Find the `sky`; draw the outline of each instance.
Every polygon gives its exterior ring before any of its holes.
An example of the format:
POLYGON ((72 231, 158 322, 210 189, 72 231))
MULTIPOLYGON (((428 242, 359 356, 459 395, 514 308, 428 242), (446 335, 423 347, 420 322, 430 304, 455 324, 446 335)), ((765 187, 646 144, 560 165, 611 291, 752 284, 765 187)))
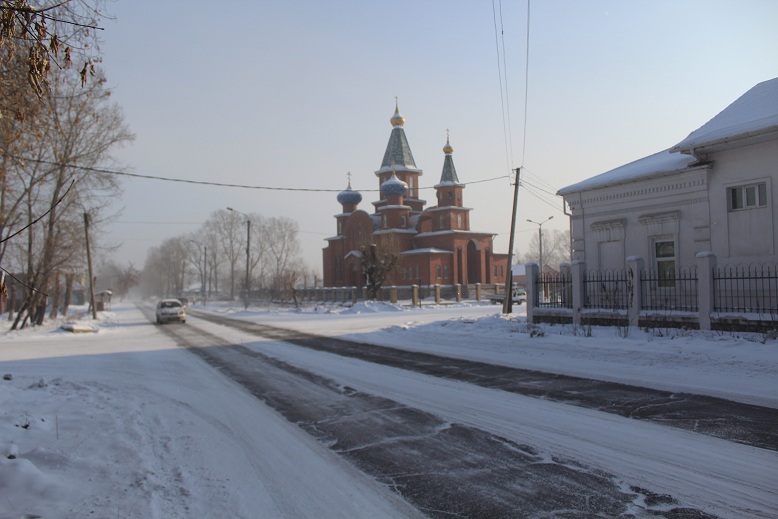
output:
MULTIPOLYGON (((463 205, 473 208, 471 230, 495 233, 495 252, 508 252, 513 195, 512 170, 521 166, 523 182, 519 195, 515 249, 523 254, 539 227, 534 223, 553 217, 542 229, 565 230, 569 224, 556 190, 672 146, 697 129, 754 85, 778 76, 778 34, 773 23, 778 17, 778 3, 771 0, 651 0, 533 1, 528 9, 527 1, 422 1, 368 2, 353 0, 176 1, 119 0, 109 3, 101 44, 109 86, 137 139, 114 154, 126 171, 141 175, 254 186, 313 189, 308 192, 205 186, 127 177, 115 220, 105 230, 104 243, 119 246, 112 258, 142 268, 148 250, 166 239, 194 231, 215 211, 229 206, 241 212, 292 218, 298 222, 304 261, 319 273, 325 239, 336 234, 337 190, 345 189, 350 171, 353 188, 363 192, 361 208, 372 212, 371 202, 378 199, 376 177, 390 134, 396 97, 417 167, 424 171, 420 186, 430 188, 440 180, 448 129, 459 180, 467 185, 463 205)), ((425 188, 421 195, 432 206, 435 190, 425 188)))

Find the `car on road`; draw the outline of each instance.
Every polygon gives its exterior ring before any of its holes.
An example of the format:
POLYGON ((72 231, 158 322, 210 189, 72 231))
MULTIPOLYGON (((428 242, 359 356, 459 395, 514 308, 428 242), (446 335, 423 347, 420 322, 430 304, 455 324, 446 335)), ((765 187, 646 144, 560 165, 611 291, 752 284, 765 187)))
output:
POLYGON ((184 306, 179 299, 161 299, 156 306, 156 320, 157 324, 162 324, 171 321, 177 321, 182 323, 186 323, 186 314, 184 306))
MULTIPOLYGON (((517 286, 512 289, 512 303, 518 305, 526 302, 527 297, 525 287, 517 286)), ((504 294, 500 294, 498 295, 493 295, 488 297, 492 304, 503 304, 504 300, 504 294)))

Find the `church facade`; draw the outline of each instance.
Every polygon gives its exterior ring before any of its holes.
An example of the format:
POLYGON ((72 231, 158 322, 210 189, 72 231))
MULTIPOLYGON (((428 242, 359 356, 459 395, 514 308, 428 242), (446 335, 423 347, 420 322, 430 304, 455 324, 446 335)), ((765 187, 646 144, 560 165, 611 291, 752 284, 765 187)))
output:
POLYGON ((419 197, 419 184, 423 171, 417 168, 404 130, 405 121, 397 107, 391 120, 392 128, 381 166, 375 173, 379 186, 380 198, 372 203, 371 213, 358 207, 362 200, 362 194, 352 189, 350 180, 347 188, 336 196, 343 210, 335 215, 337 234, 327 239, 328 244, 323 250, 323 281, 325 287, 363 286, 362 249, 371 243, 378 244, 379 250, 397 255, 397 262, 383 286, 477 284, 504 284, 508 273, 507 254, 494 254, 493 249, 493 233, 470 231, 470 209, 463 205, 464 184, 460 183, 453 161, 453 149, 448 138, 443 150, 443 165, 440 180, 434 187, 437 205, 425 208, 427 202, 419 197))

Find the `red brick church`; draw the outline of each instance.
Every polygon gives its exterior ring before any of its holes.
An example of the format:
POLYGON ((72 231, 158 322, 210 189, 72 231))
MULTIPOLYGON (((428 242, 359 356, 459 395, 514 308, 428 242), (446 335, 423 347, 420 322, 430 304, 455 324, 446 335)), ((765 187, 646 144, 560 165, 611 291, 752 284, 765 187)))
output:
POLYGON ((507 271, 507 254, 494 254, 493 249, 493 233, 470 231, 470 208, 463 207, 463 193, 465 185, 459 182, 453 159, 453 149, 448 140, 443 148, 443 165, 440 180, 434 187, 437 205, 425 209, 426 201, 419 198, 419 180, 423 173, 416 165, 404 131, 405 120, 397 107, 391 120, 392 129, 380 169, 375 172, 380 190, 380 199, 373 202, 373 213, 358 208, 363 195, 352 189, 350 179, 347 188, 338 194, 337 199, 342 207, 341 213, 336 214, 337 234, 327 239, 328 245, 323 250, 323 278, 325 287, 364 286, 360 248, 367 243, 374 242, 387 244, 400 255, 397 264, 383 286, 475 284, 504 284, 507 271))

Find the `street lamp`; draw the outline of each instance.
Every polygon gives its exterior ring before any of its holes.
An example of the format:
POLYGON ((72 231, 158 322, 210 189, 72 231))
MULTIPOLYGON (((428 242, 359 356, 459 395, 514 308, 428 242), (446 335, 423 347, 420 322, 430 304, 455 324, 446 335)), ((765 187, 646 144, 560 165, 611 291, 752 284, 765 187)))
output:
POLYGON ((542 222, 536 222, 527 218, 527 222, 532 223, 538 225, 538 231, 539 253, 539 260, 540 272, 543 273, 543 257, 542 234, 542 225, 552 219, 554 218, 551 216, 542 222))
POLYGON ((246 256, 245 288, 244 308, 247 309, 249 302, 250 278, 249 274, 250 264, 250 255, 251 221, 248 215, 227 206, 227 210, 234 212, 246 217, 247 233, 246 256))

